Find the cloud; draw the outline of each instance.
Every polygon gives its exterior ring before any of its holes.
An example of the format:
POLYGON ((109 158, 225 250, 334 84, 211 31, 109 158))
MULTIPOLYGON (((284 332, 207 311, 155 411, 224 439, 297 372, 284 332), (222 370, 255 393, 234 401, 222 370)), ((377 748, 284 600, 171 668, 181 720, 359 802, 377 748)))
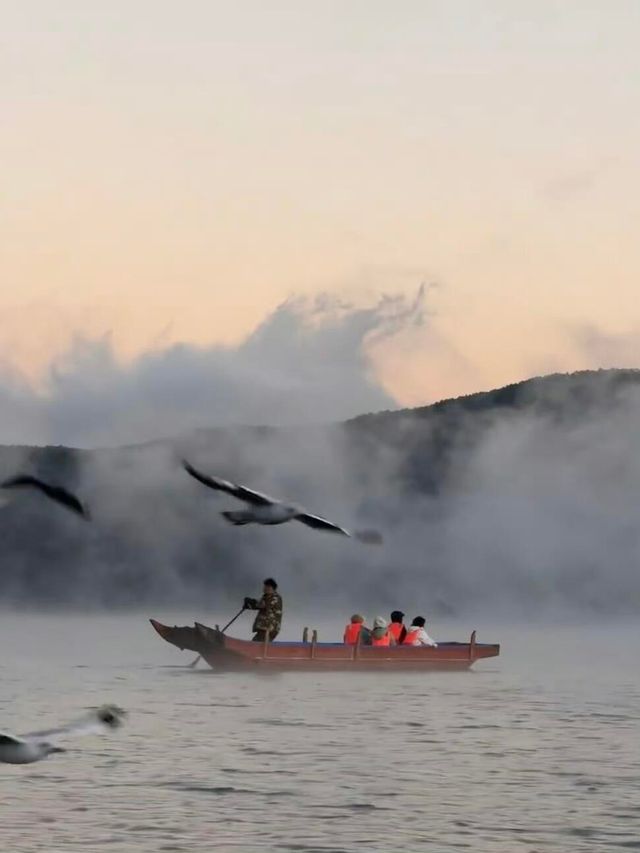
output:
POLYGON ((77 335, 65 353, 53 361, 43 386, 38 389, 12 372, 6 364, 0 368, 0 443, 61 443, 82 447, 126 444, 174 435, 213 425, 254 424, 274 425, 336 421, 367 411, 393 407, 396 401, 380 384, 372 365, 372 352, 380 342, 424 321, 426 292, 422 287, 413 300, 398 295, 382 296, 371 306, 358 306, 325 294, 312 299, 292 298, 281 305, 236 347, 176 345, 149 350, 125 365, 118 361, 109 335, 94 340, 77 335))

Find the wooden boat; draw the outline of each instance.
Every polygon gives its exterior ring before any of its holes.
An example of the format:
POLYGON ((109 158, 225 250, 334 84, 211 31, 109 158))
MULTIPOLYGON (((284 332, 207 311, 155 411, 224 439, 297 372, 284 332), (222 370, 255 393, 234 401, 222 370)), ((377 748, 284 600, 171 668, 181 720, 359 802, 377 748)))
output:
POLYGON ((436 647, 346 645, 342 643, 320 643, 314 630, 310 643, 306 638, 301 642, 254 642, 231 637, 221 632, 217 627, 213 629, 197 622, 191 627, 167 626, 151 618, 151 624, 162 638, 181 649, 196 652, 214 669, 229 671, 248 670, 301 671, 439 671, 467 669, 480 659, 499 656, 499 644, 480 644, 476 642, 476 631, 472 632, 469 643, 448 642, 441 643, 436 647))

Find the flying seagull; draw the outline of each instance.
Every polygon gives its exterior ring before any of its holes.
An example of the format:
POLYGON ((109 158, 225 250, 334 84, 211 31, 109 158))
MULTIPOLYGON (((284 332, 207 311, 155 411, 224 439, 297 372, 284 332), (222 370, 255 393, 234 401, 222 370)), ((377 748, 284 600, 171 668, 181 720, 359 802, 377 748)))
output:
POLYGON ((65 753, 65 749, 56 745, 55 741, 67 735, 73 735, 77 736, 102 733, 109 730, 118 728, 122 723, 125 712, 116 706, 110 705, 105 705, 86 715, 81 719, 60 728, 36 732, 20 736, 16 736, 0 731, 0 762, 12 764, 24 764, 36 762, 56 753, 65 753))
POLYGON ((248 509, 236 511, 225 511, 221 513, 231 524, 239 526, 254 523, 264 525, 277 525, 296 520, 312 528, 340 534, 349 537, 353 536, 359 540, 368 544, 381 544, 382 538, 378 531, 369 530, 352 532, 324 518, 307 512, 304 508, 292 504, 288 504, 243 486, 215 477, 203 474, 191 466, 187 461, 183 460, 183 468, 194 478, 209 488, 229 494, 248 505, 248 509))
POLYGON ((39 491, 52 500, 64 506, 73 512, 86 519, 90 517, 88 509, 83 505, 77 497, 62 487, 47 483, 34 476, 20 474, 7 479, 0 484, 0 488, 5 489, 34 489, 39 491))

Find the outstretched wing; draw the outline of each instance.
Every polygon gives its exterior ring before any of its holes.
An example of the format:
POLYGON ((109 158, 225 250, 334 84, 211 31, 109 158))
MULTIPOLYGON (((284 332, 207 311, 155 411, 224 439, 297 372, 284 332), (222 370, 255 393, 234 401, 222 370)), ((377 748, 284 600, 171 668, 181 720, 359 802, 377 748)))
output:
POLYGON ((24 744, 23 740, 14 736, 4 733, 0 732, 0 746, 18 746, 24 744))
POLYGON ((100 734, 106 731, 118 728, 122 725, 125 712, 121 709, 114 705, 104 705, 81 718, 64 726, 58 728, 30 733, 23 737, 28 739, 53 738, 66 735, 72 735, 79 736, 93 734, 100 734))
POLYGON ((295 516, 295 520, 299 521, 311 528, 332 532, 347 536, 351 536, 351 534, 345 529, 336 524, 318 516, 303 512, 295 516))
POLYGON ((223 479, 203 474, 195 469, 185 460, 183 460, 183 467, 188 473, 202 484, 209 488, 229 494, 240 500, 250 504, 263 506, 273 504, 279 502, 266 495, 243 486, 229 482, 223 479))
POLYGON ((9 478, 0 484, 3 489, 26 488, 32 488, 38 490, 54 501, 62 505, 86 519, 90 518, 88 511, 83 505, 77 497, 67 490, 59 486, 52 485, 30 475, 17 475, 9 478))

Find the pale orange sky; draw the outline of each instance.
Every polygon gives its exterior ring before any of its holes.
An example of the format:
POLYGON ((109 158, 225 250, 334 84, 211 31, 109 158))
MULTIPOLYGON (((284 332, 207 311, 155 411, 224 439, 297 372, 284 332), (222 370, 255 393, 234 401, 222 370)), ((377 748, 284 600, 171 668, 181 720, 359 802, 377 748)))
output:
POLYGON ((381 291, 413 293, 423 279, 440 285, 430 296, 434 316, 427 326, 386 342, 375 355, 381 377, 399 402, 412 404, 500 384, 539 372, 588 366, 618 357, 639 364, 640 177, 640 5, 632 1, 601 2, 374 0, 237 2, 144 0, 25 0, 19 4, 1 1, 0 90, 2 97, 0 228, 0 357, 32 376, 63 350, 75 330, 97 335, 109 330, 123 359, 163 341, 237 342, 288 295, 331 290, 370 299, 381 291), (586 352, 574 333, 586 326, 623 339, 623 346, 586 352))

